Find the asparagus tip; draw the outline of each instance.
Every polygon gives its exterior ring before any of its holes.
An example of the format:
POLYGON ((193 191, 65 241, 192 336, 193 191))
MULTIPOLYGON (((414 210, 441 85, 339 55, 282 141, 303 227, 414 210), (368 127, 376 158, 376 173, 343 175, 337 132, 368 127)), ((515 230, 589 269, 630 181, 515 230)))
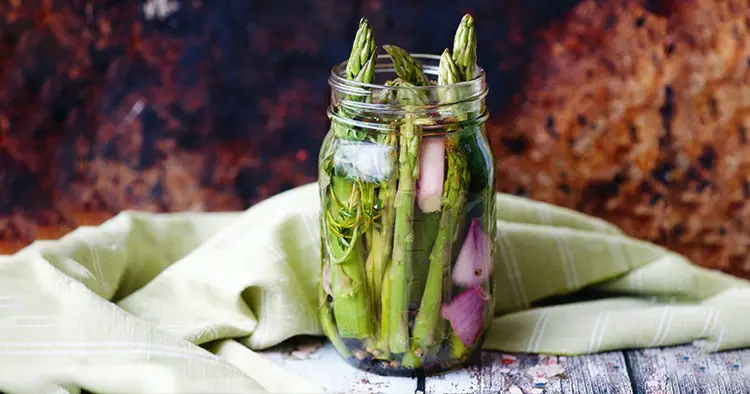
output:
MULTIPOLYGON (((358 28, 347 64, 346 70, 348 79, 352 80, 359 79, 371 78, 371 70, 365 71, 366 76, 359 73, 368 65, 367 62, 374 58, 375 48, 375 44, 372 32, 371 26, 366 18, 361 18, 358 28)), ((362 80, 361 82, 369 83, 371 80, 362 80)), ((374 60, 369 66, 374 66, 374 60)))

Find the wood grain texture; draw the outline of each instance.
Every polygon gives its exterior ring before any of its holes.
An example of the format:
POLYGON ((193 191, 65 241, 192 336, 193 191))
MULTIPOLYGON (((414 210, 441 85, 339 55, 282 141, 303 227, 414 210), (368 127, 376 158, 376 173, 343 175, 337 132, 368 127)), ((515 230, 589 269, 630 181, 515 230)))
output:
POLYGON ((611 352, 581 357, 565 357, 526 355, 513 355, 515 361, 507 358, 503 362, 504 354, 497 352, 483 352, 480 365, 440 376, 426 378, 426 393, 460 392, 467 393, 485 392, 490 393, 506 393, 514 386, 526 393, 532 393, 534 389, 545 394, 578 393, 633 393, 628 375, 624 357, 621 352, 611 352), (565 372, 559 377, 550 377, 545 381, 535 381, 533 369, 546 364, 560 364, 565 372))
MULTIPOLYGON (((750 349, 707 354, 690 345, 660 349, 651 349, 603 353, 578 357, 564 357, 529 355, 508 355, 498 352, 483 352, 479 365, 456 371, 426 378, 423 393, 513 393, 512 388, 526 394, 561 394, 565 393, 586 394, 620 393, 653 394, 689 394, 700 393, 721 394, 750 393, 750 349), (564 373, 558 377, 550 377, 543 385, 534 378, 534 369, 542 365, 556 363, 562 366, 564 373)), ((327 391, 339 393, 418 393, 420 389, 418 379, 384 377, 361 371, 344 362, 328 343, 306 356, 292 353, 315 343, 321 345, 321 339, 306 339, 301 342, 297 340, 264 352, 267 357, 281 366, 323 386, 327 391)))
POLYGON ((750 393, 750 350, 730 351, 711 354, 707 354, 692 346, 680 346, 663 349, 646 349, 626 352, 626 358, 636 393, 643 394, 658 394, 662 393, 677 394, 699 393, 726 394, 750 393))

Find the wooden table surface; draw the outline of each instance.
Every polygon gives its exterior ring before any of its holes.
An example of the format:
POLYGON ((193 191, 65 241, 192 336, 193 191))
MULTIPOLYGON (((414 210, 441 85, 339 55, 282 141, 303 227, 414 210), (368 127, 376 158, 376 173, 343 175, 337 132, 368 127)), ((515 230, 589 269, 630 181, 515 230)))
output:
POLYGON ((578 357, 565 357, 526 355, 510 355, 497 352, 483 352, 479 365, 437 376, 417 379, 384 377, 361 371, 344 362, 330 345, 317 338, 302 338, 262 353, 271 360, 332 392, 353 393, 504 393, 522 394, 593 393, 649 393, 720 394, 725 393, 750 394, 750 349, 707 354, 692 346, 681 346, 668 348, 610 352, 578 357), (558 377, 539 378, 540 366, 558 364, 563 372, 558 377))

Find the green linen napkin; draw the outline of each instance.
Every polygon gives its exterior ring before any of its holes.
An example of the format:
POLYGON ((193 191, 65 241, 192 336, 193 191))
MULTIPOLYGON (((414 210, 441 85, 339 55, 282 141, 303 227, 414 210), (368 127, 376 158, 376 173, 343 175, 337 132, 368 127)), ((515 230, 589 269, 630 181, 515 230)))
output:
MULTIPOLYGON (((152 214, 124 212, 101 226, 81 228, 57 241, 39 241, 13 256, 0 256, 0 390, 12 393, 79 393, 81 388, 98 393, 152 392, 319 392, 323 389, 284 370, 254 352, 301 334, 321 335, 316 310, 319 257, 318 192, 313 183, 271 198, 242 213, 204 213, 152 214)), ((495 318, 484 347, 511 352, 532 352, 573 355, 616 349, 693 343, 710 351, 750 346, 750 283, 721 273, 702 269, 663 248, 627 237, 614 226, 576 212, 520 198, 497 195, 498 231, 494 275, 496 286, 495 318)))

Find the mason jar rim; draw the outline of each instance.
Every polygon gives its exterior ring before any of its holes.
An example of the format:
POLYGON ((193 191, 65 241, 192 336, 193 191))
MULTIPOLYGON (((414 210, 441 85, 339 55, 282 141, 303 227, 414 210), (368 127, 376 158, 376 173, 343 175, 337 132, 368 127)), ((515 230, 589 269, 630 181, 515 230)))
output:
MULTIPOLYGON (((485 78, 485 71, 481 66, 476 65, 477 73, 472 79, 451 84, 443 85, 407 86, 389 86, 382 84, 365 83, 346 79, 343 75, 345 75, 348 59, 334 66, 330 71, 329 85, 345 93, 356 94, 366 94, 371 89, 377 89, 381 90, 386 89, 398 91, 430 90, 466 87, 473 85, 481 85, 485 78)), ((376 56, 378 60, 387 59, 389 63, 376 62, 375 68, 375 72, 383 72, 394 71, 392 64, 390 55, 386 54, 380 54, 376 56)), ((432 54, 410 53, 412 57, 418 60, 422 59, 439 62, 441 56, 432 54)), ((425 75, 438 75, 439 66, 425 65, 423 61, 425 75)))

